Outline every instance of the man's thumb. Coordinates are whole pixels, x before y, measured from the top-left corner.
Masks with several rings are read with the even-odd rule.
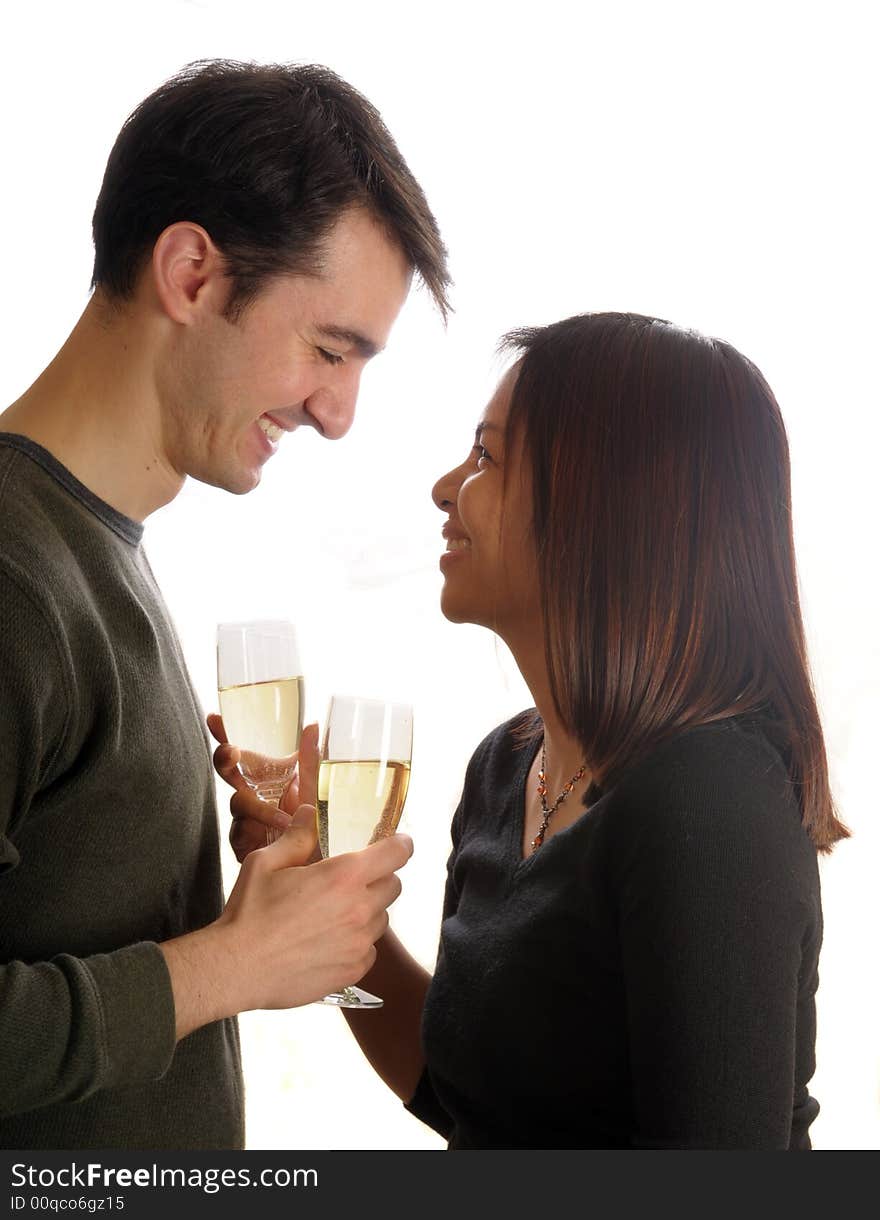
[[[318,838],[316,809],[313,805],[303,804],[293,813],[291,824],[277,840],[277,845],[283,852],[284,858],[282,867],[307,864],[315,853]]]

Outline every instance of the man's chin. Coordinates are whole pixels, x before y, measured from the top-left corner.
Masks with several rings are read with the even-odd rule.
[[[255,489],[261,481],[262,475],[262,468],[258,466],[250,469],[241,468],[202,475],[195,473],[191,476],[202,482],[234,495],[244,495]]]
[[[261,469],[252,473],[250,477],[241,477],[237,480],[227,485],[224,489],[234,495],[244,495],[256,489],[260,485],[262,474]]]

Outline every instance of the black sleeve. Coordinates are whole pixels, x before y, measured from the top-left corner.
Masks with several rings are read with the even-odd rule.
[[[451,1134],[453,1126],[452,1120],[438,1100],[430,1079],[430,1074],[427,1067],[423,1072],[415,1092],[409,1102],[404,1103],[404,1108],[448,1140]]]
[[[452,819],[451,831],[452,847],[447,863],[447,873],[442,916],[443,923],[456,913],[460,897],[456,876],[456,861],[467,832],[469,814],[479,807],[479,793],[486,769],[493,767],[493,759],[499,748],[505,748],[505,753],[510,753],[508,744],[511,726],[522,719],[521,715],[500,726],[487,736],[476,749],[467,766],[461,798]],[[430,1078],[430,1072],[426,1067],[413,1096],[404,1107],[448,1140],[451,1136],[454,1124],[448,1113],[438,1100]],[[442,933],[438,950],[438,963],[443,957]]]
[[[796,1032],[802,951],[811,926],[812,879],[809,848],[789,796],[732,775],[706,775],[685,791],[673,783],[630,792],[624,821],[629,831],[618,839],[615,875],[634,1096],[637,1148],[784,1149],[789,1147],[796,1068]]]
[[[462,796],[453,816],[451,827],[452,846],[447,862],[447,873],[442,914],[442,922],[456,913],[460,896],[455,880],[455,864],[462,837],[468,805],[468,794],[479,766],[485,744],[484,742],[471,758],[467,768]],[[423,1072],[413,1097],[404,1105],[407,1110],[445,1138],[449,1138],[453,1125],[452,1120],[437,1098],[427,1066]],[[438,960],[443,952],[442,936],[438,949]]]
[[[426,1066],[423,1072],[413,1096],[403,1107],[448,1140],[452,1130],[452,1120],[438,1100],[430,1079],[430,1074]],[[460,839],[464,795],[453,817],[452,828],[452,837],[453,845],[447,863],[447,877],[444,897],[442,918],[444,921],[456,912],[459,896],[454,880],[454,865]],[[442,939],[438,948],[438,957],[443,953]]]

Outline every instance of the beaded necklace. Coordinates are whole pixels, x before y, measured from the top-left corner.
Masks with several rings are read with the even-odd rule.
[[[550,819],[560,805],[586,772],[587,766],[585,761],[578,770],[565,785],[553,804],[548,807],[546,799],[547,790],[546,785],[546,760],[545,745],[542,740],[541,765],[538,775],[537,793],[539,797],[543,818],[541,825],[535,837],[531,842],[533,854],[543,843]]]

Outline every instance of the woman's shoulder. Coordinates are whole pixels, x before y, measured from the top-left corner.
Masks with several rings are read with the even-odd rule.
[[[814,930],[822,925],[817,853],[802,823],[794,786],[784,761],[760,726],[733,720],[691,728],[662,743],[624,773],[606,795],[595,823],[605,882],[617,896],[622,909],[659,919],[658,912],[677,912],[680,920],[702,920],[710,910],[734,922],[744,917],[763,927],[790,927],[798,937],[807,923]]]
[[[522,769],[528,769],[540,734],[540,724],[535,709],[531,708],[523,711],[496,726],[484,736],[473,752],[467,765],[464,784],[465,795],[480,790],[487,791],[500,790],[517,780]]]
[[[758,719],[731,717],[711,723],[689,727],[668,737],[627,766],[618,778],[616,786],[629,791],[648,789],[674,792],[682,796],[693,789],[729,792],[787,785],[789,778],[782,756],[774,746]]]
[[[814,856],[801,821],[794,785],[782,757],[757,719],[731,718],[690,728],[667,739],[624,770],[608,793],[609,828],[637,838],[651,850],[702,851],[710,841],[716,849],[725,843],[733,850],[737,844],[750,843],[752,851],[797,850]]]
[[[491,766],[505,768],[515,765],[522,757],[524,751],[529,752],[530,748],[536,745],[541,733],[541,723],[536,710],[533,706],[524,710],[497,725],[484,736],[472,754],[469,764],[469,769]]]

